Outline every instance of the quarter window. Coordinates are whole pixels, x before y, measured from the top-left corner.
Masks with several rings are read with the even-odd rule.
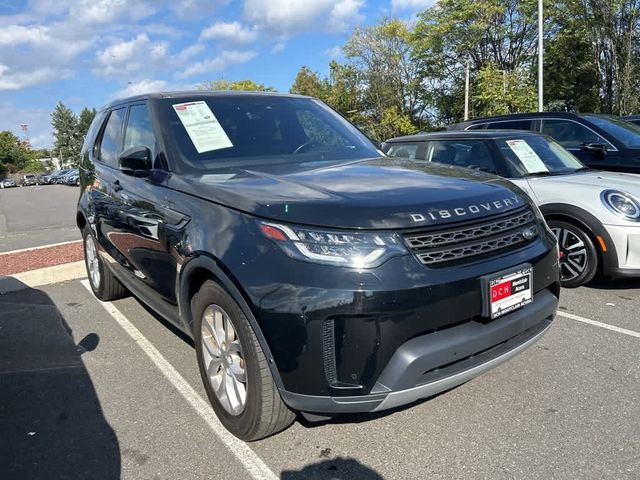
[[[561,119],[555,119],[551,120],[543,120],[542,133],[549,135],[564,147],[570,149],[576,149],[581,147],[582,145],[591,143],[608,145],[607,141],[588,128],[575,122]]]
[[[100,161],[105,163],[110,166],[117,168],[117,163],[118,156],[121,151],[121,134],[125,108],[121,108],[112,111],[110,115],[104,130],[99,148],[98,157]]]
[[[387,150],[387,155],[391,157],[402,157],[412,159],[416,159],[419,144],[408,144],[402,143],[400,144],[392,144],[388,151]]]
[[[504,121],[494,122],[487,125],[487,129],[501,129],[520,130],[524,130],[528,131],[531,130],[531,120],[513,120],[511,121]]]
[[[147,105],[143,104],[131,105],[125,134],[124,147],[125,150],[131,147],[136,147],[143,146],[148,148],[152,151],[154,150],[156,139],[149,111]]]

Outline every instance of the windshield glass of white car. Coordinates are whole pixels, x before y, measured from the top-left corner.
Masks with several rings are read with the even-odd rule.
[[[541,175],[555,175],[573,173],[577,171],[588,169],[580,161],[556,142],[545,137],[527,136],[523,138],[516,138],[500,139],[496,141],[503,155],[507,159],[518,176]]]

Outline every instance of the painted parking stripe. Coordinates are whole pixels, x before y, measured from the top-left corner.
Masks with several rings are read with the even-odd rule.
[[[179,373],[172,365],[140,331],[110,302],[99,302],[110,315],[138,345],[196,412],[206,423],[214,433],[225,445],[254,479],[277,480],[278,478],[274,473],[248,445],[234,436],[225,429],[216,416],[208,401],[204,400],[196,391]],[[93,296],[88,280],[82,280],[82,284]]]
[[[81,243],[83,240],[72,240],[74,241],[69,241],[50,244],[20,249],[10,251],[0,252],[0,256],[5,255],[11,255],[24,252],[40,250],[59,246],[66,245]]]
[[[640,332],[638,332],[597,321],[586,318],[576,315],[560,311],[556,312],[560,316],[580,322],[612,331],[634,337],[640,338]]]

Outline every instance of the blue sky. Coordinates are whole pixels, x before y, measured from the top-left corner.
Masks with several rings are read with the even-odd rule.
[[[21,135],[20,123],[28,123],[31,142],[34,147],[47,147],[51,145],[50,113],[59,99],[78,113],[83,106],[98,108],[110,99],[125,95],[152,91],[193,88],[202,81],[221,79],[237,80],[249,78],[287,92],[301,66],[306,65],[321,73],[326,73],[328,62],[340,55],[340,49],[355,27],[375,23],[385,15],[409,19],[418,11],[432,4],[434,0],[85,0],[0,0],[0,130],[9,130]]]

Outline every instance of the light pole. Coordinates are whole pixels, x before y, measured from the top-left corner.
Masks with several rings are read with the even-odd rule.
[[[544,107],[544,96],[543,73],[544,49],[544,43],[543,39],[544,29],[543,4],[543,0],[538,0],[538,111],[543,113]]]
[[[470,86],[470,61],[471,60],[467,59],[466,67],[465,88],[465,96],[464,115],[464,119],[466,122],[469,118],[469,108]]]

